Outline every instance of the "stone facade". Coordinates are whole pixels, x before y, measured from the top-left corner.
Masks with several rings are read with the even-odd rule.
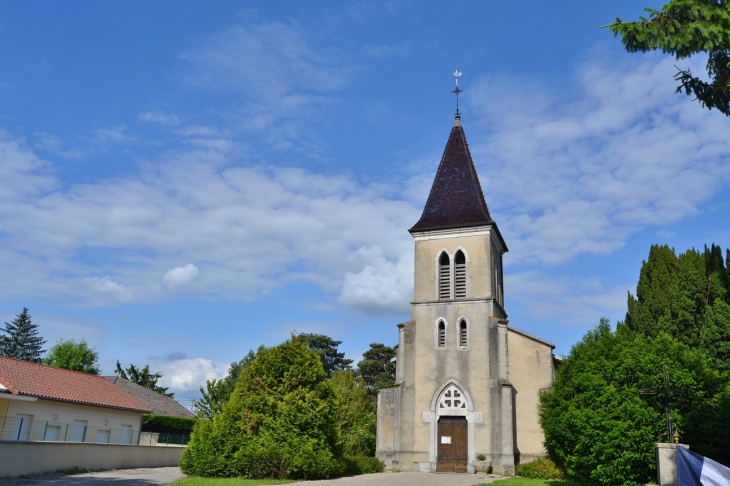
[[[457,117],[422,218],[411,230],[415,243],[414,300],[412,304],[412,321],[400,324],[396,361],[396,386],[379,392],[377,454],[390,470],[437,471],[446,458],[439,456],[439,445],[448,443],[439,434],[439,418],[444,417],[465,417],[467,422],[466,446],[458,461],[463,461],[467,472],[475,472],[475,463],[481,470],[487,462],[496,474],[513,475],[516,462],[544,454],[542,433],[537,420],[538,390],[550,387],[553,377],[552,344],[511,328],[503,306],[502,255],[508,250],[496,225],[489,215],[460,123]],[[457,206],[448,207],[450,200],[444,192],[452,191],[462,198]],[[463,194],[472,194],[473,207],[463,200]],[[486,456],[486,461],[475,461],[479,454]]]

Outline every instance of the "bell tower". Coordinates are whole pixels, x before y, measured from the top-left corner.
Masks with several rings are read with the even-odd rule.
[[[536,458],[544,453],[537,413],[539,390],[549,387],[553,376],[553,345],[509,326],[504,306],[502,257],[508,248],[487,206],[462,125],[457,101],[456,116],[421,217],[410,230],[415,245],[414,292],[411,321],[399,324],[395,386],[379,391],[376,455],[392,470],[471,472],[489,470],[501,475],[514,475],[515,460]],[[460,95],[457,69],[455,95]],[[476,460],[482,454],[487,460]]]

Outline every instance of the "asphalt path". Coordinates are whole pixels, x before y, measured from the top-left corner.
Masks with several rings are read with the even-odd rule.
[[[46,474],[17,478],[0,478],[0,486],[23,486],[27,485],[50,486],[154,486],[168,484],[186,476],[176,467],[166,467],[162,468],[152,468],[115,470],[74,475],[57,474]],[[301,482],[295,484],[304,484],[312,486],[464,486],[473,486],[478,484],[491,483],[505,478],[500,476],[484,474],[461,474],[402,472],[400,473],[380,473],[326,480]]]
[[[0,478],[0,486],[23,486],[27,485],[58,486],[154,486],[170,483],[186,476],[176,467],[155,468],[123,469],[72,475],[54,473],[15,478]]]

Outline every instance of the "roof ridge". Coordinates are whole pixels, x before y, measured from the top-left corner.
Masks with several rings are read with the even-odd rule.
[[[87,376],[99,378],[104,378],[100,375],[96,375],[79,371],[62,368],[50,365],[43,363],[25,360],[10,357],[6,356],[0,356],[0,359],[6,359],[24,363],[28,363],[34,365],[38,365],[44,367],[69,373],[73,373],[82,375]]]

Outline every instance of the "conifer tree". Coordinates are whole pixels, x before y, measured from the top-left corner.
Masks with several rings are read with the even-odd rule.
[[[21,313],[10,323],[5,322],[4,336],[0,336],[0,355],[23,360],[37,362],[41,362],[41,355],[46,351],[42,349],[45,342],[38,334],[38,325],[32,323],[31,317],[28,313],[28,309],[24,307]]]
[[[117,359],[115,374],[134,383],[171,398],[174,398],[174,393],[168,393],[167,391],[169,387],[160,387],[157,383],[163,376],[162,372],[151,373],[149,363],[141,367],[132,364],[124,370]]]

